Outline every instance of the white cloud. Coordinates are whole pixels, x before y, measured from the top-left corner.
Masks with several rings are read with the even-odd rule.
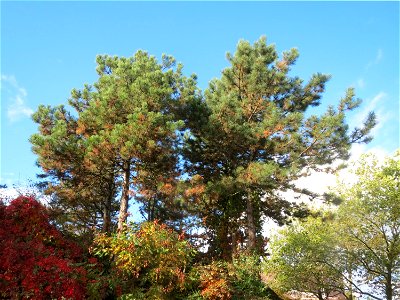
[[[366,116],[370,111],[374,111],[385,97],[387,96],[385,92],[382,91],[377,94],[371,99],[368,99],[365,101],[367,104],[363,110],[356,115],[355,120],[357,123],[361,123]]]
[[[376,147],[370,148],[365,144],[353,144],[350,153],[350,159],[346,162],[345,162],[348,167],[341,170],[336,174],[330,174],[322,172],[311,172],[310,176],[300,178],[296,181],[296,185],[301,188],[307,188],[316,193],[321,194],[328,192],[330,188],[334,188],[337,184],[338,180],[351,183],[355,181],[354,175],[350,171],[353,165],[359,160],[362,155],[367,154],[371,154],[375,155],[378,160],[383,162],[385,158],[393,154],[389,153],[383,148],[378,146]],[[338,161],[337,164],[341,164]]]
[[[16,80],[14,76],[10,75],[12,76],[1,74],[1,88],[3,88],[3,82],[7,83],[13,86],[13,87],[17,87],[18,85]]]
[[[32,197],[44,205],[48,205],[51,201],[51,197],[46,195],[42,194],[37,188],[28,186],[21,186],[19,187],[13,187],[1,188],[0,191],[0,199],[3,203],[8,204],[13,200],[20,196],[23,196]]]
[[[383,161],[386,157],[394,155],[394,153],[389,153],[387,150],[382,147],[378,146],[370,148],[368,145],[364,144],[354,144],[351,149],[351,156],[349,160],[350,163],[354,163],[358,161],[362,155],[367,154],[371,154],[375,156],[378,160],[379,161]]]
[[[13,188],[7,188],[9,187],[0,189],[0,200],[7,204],[12,200],[16,198],[20,195],[17,190]]]
[[[20,87],[15,77],[7,75],[1,74],[1,88],[7,91],[9,95],[9,104],[7,108],[7,117],[11,122],[15,122],[25,117],[30,117],[34,111],[26,105],[27,91],[22,87]]]
[[[372,136],[376,136],[380,130],[388,120],[392,118],[392,112],[385,110],[385,107],[382,102],[387,97],[386,93],[381,91],[377,94],[371,99],[367,99],[364,103],[366,103],[366,106],[349,120],[349,124],[350,128],[358,127],[362,127],[363,122],[366,118],[369,112],[374,111],[376,115],[378,123],[372,130],[371,133]]]
[[[374,59],[367,63],[366,67],[365,68],[366,70],[375,65],[379,64],[383,58],[383,51],[382,49],[378,49],[377,53]]]
[[[366,84],[363,78],[361,78],[357,80],[357,86],[362,89],[364,88]]]

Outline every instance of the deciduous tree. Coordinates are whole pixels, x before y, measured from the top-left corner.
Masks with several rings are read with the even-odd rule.
[[[328,296],[330,291],[341,292],[351,299],[355,292],[373,299],[397,299],[400,292],[400,230],[399,177],[400,171],[399,152],[393,158],[389,158],[381,165],[374,156],[365,156],[358,162],[359,166],[354,172],[356,183],[352,184],[345,182],[338,187],[336,196],[343,200],[336,212],[331,212],[323,218],[309,218],[304,222],[293,224],[281,231],[281,235],[276,237],[271,244],[271,259],[266,261],[266,270],[270,275],[272,286],[283,292],[294,290],[302,292],[311,292],[321,299]]]
[[[344,184],[338,189],[338,194],[344,201],[339,210],[339,220],[341,237],[343,248],[358,271],[355,278],[360,279],[361,283],[369,285],[373,290],[371,297],[378,299],[383,295],[388,300],[397,299],[400,295],[400,151],[394,157],[386,159],[384,163],[380,165],[376,157],[366,156],[359,161],[359,165],[355,172],[357,182],[352,185]]]
[[[265,263],[265,271],[268,275],[270,286],[283,294],[292,291],[307,293],[311,293],[320,300],[325,300],[332,296],[340,293],[344,295],[350,290],[349,286],[342,276],[346,273],[345,262],[340,254],[339,246],[337,242],[337,237],[333,220],[326,220],[310,217],[304,222],[297,222],[284,229],[274,238],[270,248],[272,255]]]

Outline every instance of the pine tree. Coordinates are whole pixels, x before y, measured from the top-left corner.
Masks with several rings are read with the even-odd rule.
[[[77,126],[77,119],[67,111],[64,106],[52,107],[41,105],[33,116],[33,120],[39,124],[39,132],[31,137],[32,149],[38,156],[38,165],[42,167],[45,172],[39,176],[43,180],[40,185],[44,188],[47,194],[53,195],[51,203],[53,215],[64,230],[81,234],[87,232],[88,228],[100,226],[102,230],[109,232],[111,228],[112,217],[115,213],[116,204],[114,200],[114,194],[117,188],[117,184],[113,176],[114,167],[104,164],[95,168],[86,164],[84,159],[87,145],[87,141],[83,136],[76,134]]]
[[[63,193],[68,182],[70,195],[66,197],[70,199],[69,206],[74,209],[79,205],[70,202],[81,183],[85,190],[93,188],[112,202],[119,194],[119,208],[118,227],[120,231],[128,215],[129,200],[133,197],[143,203],[146,208],[147,219],[154,219],[160,214],[155,211],[168,204],[162,200],[167,199],[179,176],[177,147],[178,147],[178,129],[185,127],[185,120],[179,119],[181,107],[196,98],[196,80],[194,76],[187,78],[182,75],[182,65],[175,66],[175,60],[169,56],[164,56],[160,65],[154,57],[140,50],[131,58],[106,56],[97,56],[97,65],[98,81],[92,85],[85,85],[82,90],[73,89],[69,103],[75,110],[78,116],[74,118],[68,113],[55,113],[65,108],[39,108],[33,119],[40,124],[40,133],[32,136],[33,151],[39,155],[38,163],[47,174],[57,178],[57,185]],[[68,116],[68,124],[71,128],[66,129],[64,117]],[[96,198],[92,195],[90,203],[96,205]],[[73,156],[72,161],[63,157]],[[58,176],[60,172],[65,176]]]
[[[282,223],[288,215],[294,213],[295,207],[276,192],[295,188],[292,182],[305,174],[307,170],[330,170],[326,166],[338,159],[348,160],[350,144],[370,141],[369,133],[375,122],[375,115],[371,112],[362,129],[356,128],[351,134],[345,121],[346,113],[359,106],[360,100],[355,98],[354,89],[349,89],[337,107],[330,106],[325,113],[319,116],[310,114],[308,109],[318,106],[330,76],[318,73],[314,74],[306,84],[301,78],[289,76],[289,72],[298,57],[298,51],[294,49],[284,52],[280,60],[273,45],[267,45],[264,37],[252,45],[246,41],[240,41],[234,55],[227,55],[230,66],[222,71],[222,78],[211,81],[205,93],[205,101],[208,111],[203,125],[193,129],[187,140],[186,154],[190,174],[201,175],[205,187],[203,211],[199,214],[207,220],[207,225],[214,234],[214,239],[218,240],[216,248],[223,249],[228,244],[234,251],[240,229],[245,229],[248,249],[254,250],[262,248],[261,231],[263,217],[270,217]],[[228,237],[234,241],[228,241]]]

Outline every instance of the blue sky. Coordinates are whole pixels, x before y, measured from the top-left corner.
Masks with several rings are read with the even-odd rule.
[[[375,131],[375,140],[367,146],[355,148],[355,152],[363,152],[374,149],[391,155],[399,146],[399,2],[183,2],[7,2],[1,1],[1,167],[0,184],[26,184],[28,180],[35,180],[35,174],[40,171],[35,166],[36,157],[30,151],[29,136],[38,130],[29,115],[41,104],[57,105],[66,104],[71,90],[96,81],[95,58],[97,54],[129,56],[141,48],[160,58],[162,53],[170,54],[185,65],[184,72],[188,75],[195,72],[198,76],[200,88],[205,89],[210,79],[220,76],[220,71],[228,65],[225,56],[227,51],[233,52],[240,38],[253,42],[263,35],[267,36],[267,43],[275,43],[279,52],[295,47],[299,48],[300,56],[291,73],[307,80],[314,72],[330,73],[332,78],[328,85],[321,109],[330,104],[336,104],[349,86],[355,86],[357,96],[364,100],[362,107],[356,112],[349,116],[348,122],[352,125],[359,124],[370,109],[377,113],[380,122]]]

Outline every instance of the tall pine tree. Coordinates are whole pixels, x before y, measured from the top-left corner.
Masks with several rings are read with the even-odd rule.
[[[349,89],[336,107],[330,106],[325,113],[319,116],[310,114],[309,109],[320,105],[320,101],[330,76],[318,73],[305,83],[301,78],[289,76],[289,72],[298,57],[297,49],[284,52],[282,58],[279,58],[274,46],[267,45],[265,37],[252,44],[246,41],[239,41],[235,55],[227,54],[230,66],[223,70],[221,78],[212,81],[205,93],[205,101],[208,110],[206,120],[202,125],[192,129],[185,152],[188,162],[188,170],[191,175],[201,175],[204,186],[203,202],[200,208],[200,214],[206,221],[206,225],[213,234],[211,244],[225,257],[234,252],[243,232],[248,250],[260,250],[262,246],[261,233],[263,217],[270,217],[282,223],[288,215],[293,214],[298,207],[284,199],[277,192],[295,188],[292,182],[304,175],[306,170],[328,170],[331,163],[338,159],[348,160],[351,144],[370,141],[369,133],[375,122],[375,116],[371,112],[361,129],[357,128],[350,132],[345,120],[346,113],[359,106],[361,100],[355,99],[353,90]]]
[[[63,197],[63,203],[72,210],[85,211],[87,202],[98,207],[99,196],[107,198],[107,202],[102,205],[106,209],[119,197],[119,206],[118,229],[121,229],[128,216],[129,200],[133,197],[144,204],[147,219],[159,218],[162,209],[164,219],[168,219],[168,205],[172,202],[169,197],[175,187],[179,176],[177,147],[178,141],[177,131],[185,126],[185,120],[179,119],[181,108],[197,97],[196,80],[194,76],[187,78],[182,75],[182,65],[175,66],[175,60],[169,56],[163,56],[162,64],[144,51],[139,51],[131,58],[106,56],[97,56],[97,65],[98,81],[92,85],[85,85],[82,90],[73,90],[69,103],[76,111],[78,117],[73,117],[63,108],[40,107],[33,118],[40,126],[40,132],[32,136],[33,151],[39,156],[38,163],[46,173],[55,179],[55,185],[59,188],[54,190],[58,195],[65,194],[65,185],[69,187],[69,194]],[[90,193],[90,197],[83,195],[77,201],[74,193],[79,193],[81,184]],[[103,216],[103,225],[107,225],[109,214]]]

